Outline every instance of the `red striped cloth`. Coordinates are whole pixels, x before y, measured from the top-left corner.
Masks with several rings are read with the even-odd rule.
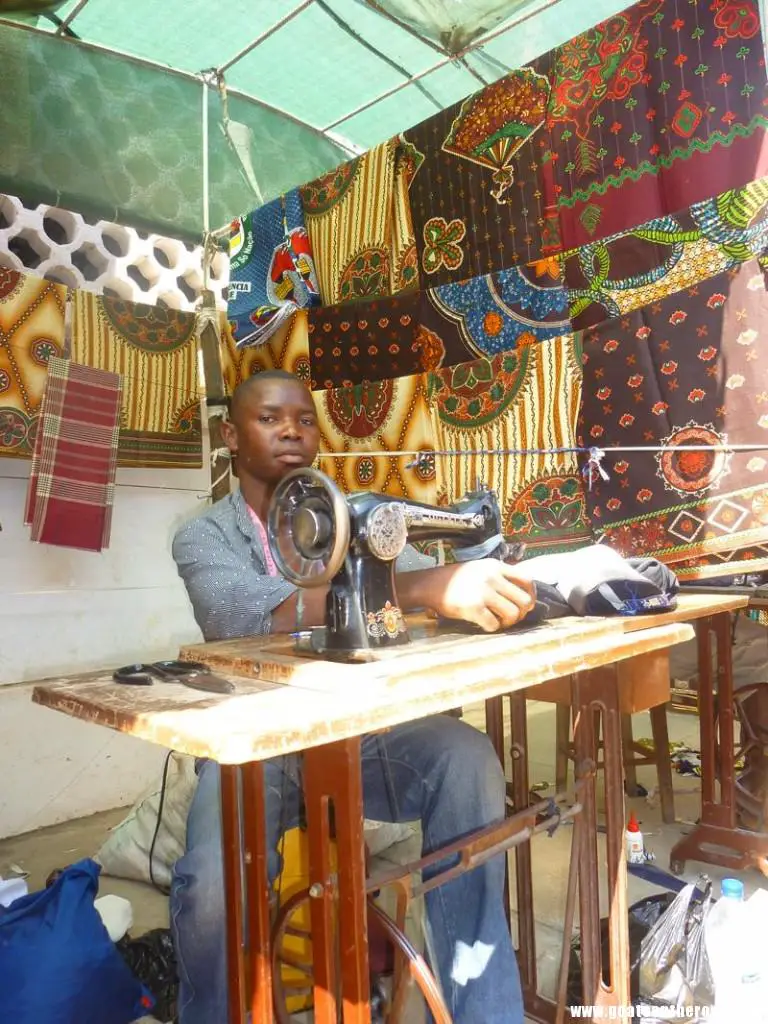
[[[32,526],[31,539],[43,543],[95,551],[109,547],[118,443],[122,382],[120,375],[51,356],[48,363],[48,377],[38,425],[25,511],[25,523]]]

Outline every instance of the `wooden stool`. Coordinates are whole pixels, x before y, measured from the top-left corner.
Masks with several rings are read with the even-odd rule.
[[[620,703],[622,718],[623,755],[627,793],[631,796],[637,793],[636,768],[642,765],[656,765],[661,813],[663,822],[669,825],[675,821],[673,786],[666,713],[670,692],[668,661],[665,651],[629,661],[625,666],[620,691]],[[571,681],[569,676],[530,689],[526,695],[531,699],[556,703],[556,788],[559,793],[567,785],[568,761],[575,759],[571,738]],[[649,749],[635,742],[632,731],[632,714],[646,710],[650,712],[653,741],[653,748]]]

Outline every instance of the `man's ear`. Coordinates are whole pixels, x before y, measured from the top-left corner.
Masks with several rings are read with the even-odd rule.
[[[236,454],[238,450],[237,434],[237,430],[234,424],[230,421],[222,421],[220,428],[222,439],[231,453]]]

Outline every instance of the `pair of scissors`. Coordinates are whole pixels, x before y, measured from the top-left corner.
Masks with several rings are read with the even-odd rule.
[[[234,692],[235,687],[230,681],[212,673],[207,665],[199,662],[171,661],[161,661],[153,663],[139,663],[116,669],[113,673],[113,681],[127,685],[148,686],[153,685],[155,681],[170,683],[177,682],[190,688],[210,693],[225,694]]]

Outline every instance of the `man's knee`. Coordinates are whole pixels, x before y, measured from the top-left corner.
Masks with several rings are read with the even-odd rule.
[[[463,799],[474,801],[484,817],[492,819],[503,816],[506,793],[506,783],[503,768],[491,742],[486,735],[470,725],[452,718],[443,718],[439,738],[446,781],[459,788]]]

